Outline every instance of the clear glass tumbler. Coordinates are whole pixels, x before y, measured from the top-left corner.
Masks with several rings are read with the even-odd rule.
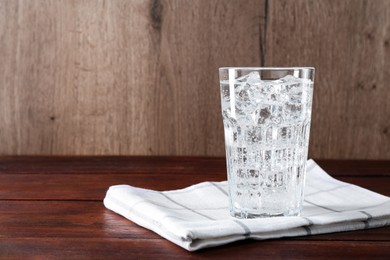
[[[219,69],[222,111],[224,127],[230,203],[230,212],[232,216],[240,218],[250,218],[268,216],[295,216],[300,214],[302,206],[310,128],[314,75],[314,68],[308,67],[288,67],[284,68],[264,67],[225,67]]]

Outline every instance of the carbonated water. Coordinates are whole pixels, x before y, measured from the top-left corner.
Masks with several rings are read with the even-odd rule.
[[[290,75],[277,80],[261,80],[259,73],[255,71],[235,80],[224,80],[220,82],[227,161],[229,185],[231,214],[236,217],[247,218],[260,216],[289,215],[297,215],[301,210],[305,167],[307,158],[313,87],[313,81],[306,79],[301,79]]]

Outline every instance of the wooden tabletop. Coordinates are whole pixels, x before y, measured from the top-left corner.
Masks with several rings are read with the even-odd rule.
[[[221,181],[226,179],[225,159],[221,158],[191,157],[0,157],[0,259],[89,259],[180,258],[235,258],[240,257],[249,259],[258,258],[287,258],[291,259],[316,258],[388,258],[390,254],[390,227],[359,231],[262,241],[247,240],[191,253],[175,245],[152,232],[140,227],[105,208],[102,201],[109,186],[119,184],[128,184],[149,189],[164,190],[182,188],[203,181]],[[385,195],[390,196],[390,161],[331,161],[317,160],[318,164],[334,177],[340,180],[355,184]]]

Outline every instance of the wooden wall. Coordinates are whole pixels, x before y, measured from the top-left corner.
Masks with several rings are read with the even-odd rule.
[[[0,154],[99,155],[198,155],[224,156],[224,148],[217,68],[223,66],[316,66],[316,76],[310,151],[310,156],[315,158],[390,159],[390,1],[340,0],[295,1],[269,0],[114,0],[109,1],[87,0],[0,0]]]

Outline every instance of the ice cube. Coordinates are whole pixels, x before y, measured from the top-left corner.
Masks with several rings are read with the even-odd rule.
[[[296,81],[297,79],[300,80],[292,75],[286,75],[285,77],[281,78],[278,80],[280,84],[281,83],[288,83]]]
[[[250,84],[257,84],[261,82],[260,74],[257,72],[252,72],[248,74],[247,81]]]
[[[262,141],[262,131],[261,127],[255,126],[249,126],[246,132],[246,136],[245,139],[248,144],[259,143]]]
[[[254,71],[247,74],[238,78],[236,78],[236,81],[241,82],[246,82],[250,84],[253,84],[260,83],[261,80],[260,75],[257,71]]]
[[[250,85],[245,83],[241,83],[236,85],[235,90],[236,106],[240,107],[238,108],[244,107],[249,105],[251,101],[250,96]]]
[[[289,121],[290,120],[295,120],[300,118],[302,114],[302,104],[296,103],[287,102],[285,105],[284,114],[284,118]]]
[[[253,121],[257,124],[262,124],[266,123],[271,116],[271,114],[270,107],[263,107],[263,108],[255,110],[252,115],[252,117]]]
[[[255,92],[257,91],[255,87],[250,84],[246,82],[243,82],[235,85],[235,100],[236,110],[241,114],[250,114],[256,106],[256,96]]]
[[[275,124],[280,124],[283,120],[283,107],[280,105],[275,105],[273,106],[272,107],[272,112],[271,110],[272,115],[270,119]]]

